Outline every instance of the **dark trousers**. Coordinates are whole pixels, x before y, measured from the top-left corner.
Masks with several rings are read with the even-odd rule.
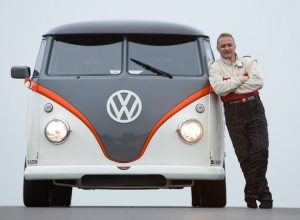
[[[272,195],[269,189],[266,174],[268,162],[268,144],[269,146],[267,124],[264,107],[258,95],[255,99],[244,102],[236,103],[224,103],[225,116],[227,128],[243,173],[246,181],[246,185],[244,190],[245,194],[245,200],[250,199],[256,199],[261,201],[266,200],[272,201]]]

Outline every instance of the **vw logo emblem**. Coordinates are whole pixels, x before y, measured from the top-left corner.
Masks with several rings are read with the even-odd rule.
[[[107,111],[109,115],[113,120],[118,122],[121,123],[128,123],[134,121],[140,115],[142,108],[142,103],[140,99],[134,92],[127,90],[119,90],[111,95],[108,99],[107,104]]]

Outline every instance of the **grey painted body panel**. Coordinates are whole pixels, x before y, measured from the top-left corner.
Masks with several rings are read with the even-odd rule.
[[[44,37],[50,36],[73,35],[96,35],[110,34],[133,35],[144,34],[153,35],[157,35],[155,34],[164,35],[192,36],[198,36],[207,37],[204,33],[198,30],[188,26],[171,23],[163,22],[154,22],[146,21],[142,22],[134,21],[115,21],[107,22],[95,21],[93,22],[86,22],[74,23],[60,26],[53,29],[44,35]]]
[[[161,77],[133,76],[120,75],[111,77],[100,76],[96,77],[82,77],[78,79],[74,77],[44,77],[34,79],[37,83],[53,91],[65,99],[80,111],[88,120],[92,124],[101,140],[107,153],[113,160],[125,162],[133,160],[140,154],[146,140],[151,130],[162,117],[178,104],[204,87],[210,85],[206,74],[198,77],[175,77],[171,79]],[[120,123],[113,120],[109,117],[106,108],[107,100],[112,94],[119,90],[129,90],[138,95],[142,102],[143,108],[141,113],[137,119],[129,123]]]

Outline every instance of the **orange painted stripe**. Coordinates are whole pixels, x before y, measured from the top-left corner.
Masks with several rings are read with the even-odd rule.
[[[120,161],[112,159],[107,153],[102,142],[93,126],[81,112],[61,96],[43,86],[31,81],[31,90],[41,94],[55,102],[59,104],[69,111],[77,117],[88,127],[95,137],[101,148],[104,154],[109,160],[120,163],[128,163],[133,162],[141,158],[146,150],[149,143],[153,136],[160,127],[170,118],[175,114],[185,107],[191,103],[204,96],[212,92],[213,92],[212,87],[208,86],[200,90],[181,102],[172,109],[162,118],[158,121],[152,129],[146,140],[142,149],[140,153],[137,157],[132,160],[128,161]]]
[[[213,92],[212,87],[210,86],[208,86],[204,88],[195,93],[181,102],[172,109],[162,118],[158,121],[152,129],[145,142],[142,150],[138,157],[134,160],[137,160],[142,157],[149,143],[153,136],[160,127],[170,118],[175,114],[188,105],[206,95]]]
[[[42,95],[48,98],[62,106],[73,114],[78,118],[88,127],[95,137],[101,148],[104,154],[109,160],[113,160],[114,159],[110,158],[106,151],[102,142],[93,126],[81,112],[66,100],[62,97],[54,92],[32,81],[31,82],[31,90],[41,94]]]

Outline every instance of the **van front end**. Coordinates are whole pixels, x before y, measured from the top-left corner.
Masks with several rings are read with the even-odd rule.
[[[104,147],[100,145],[93,133],[85,123],[67,109],[50,99],[33,91],[30,97],[30,106],[39,106],[39,108],[34,107],[29,111],[36,120],[31,123],[27,130],[31,131],[28,135],[27,165],[25,169],[25,179],[30,180],[55,180],[59,183],[67,180],[73,186],[84,188],[168,188],[183,186],[192,186],[195,180],[222,180],[225,176],[223,165],[224,153],[222,139],[222,125],[214,119],[220,117],[220,111],[215,111],[216,107],[211,104],[216,105],[215,94],[209,93],[198,99],[190,101],[185,107],[178,105],[168,113],[149,130],[143,146],[131,161],[121,161],[113,160]],[[67,139],[59,143],[53,143],[49,138],[47,132],[49,125],[58,120],[67,125],[69,131],[65,132],[60,124],[53,124],[58,128],[51,128],[56,135],[60,132],[64,134],[69,132]],[[159,180],[164,181],[152,185],[141,179],[143,183],[135,183],[135,177],[153,175],[160,176]],[[104,177],[110,178],[113,174],[120,177],[120,181],[127,175],[129,182],[131,177],[133,182],[122,185],[118,179],[104,186],[102,182]],[[200,140],[195,143],[190,143],[182,138],[179,129],[196,129],[195,134],[188,130],[181,133],[190,132],[190,134],[184,134],[188,138],[199,135]],[[130,147],[126,140],[135,141],[134,134],[125,133],[117,140],[124,144],[119,147]],[[90,178],[94,180],[99,179],[99,184],[88,185],[86,180]],[[45,110],[51,104],[51,113]],[[179,186],[174,185],[178,179]],[[219,140],[215,138],[218,133]],[[35,118],[34,115],[41,115]]]

